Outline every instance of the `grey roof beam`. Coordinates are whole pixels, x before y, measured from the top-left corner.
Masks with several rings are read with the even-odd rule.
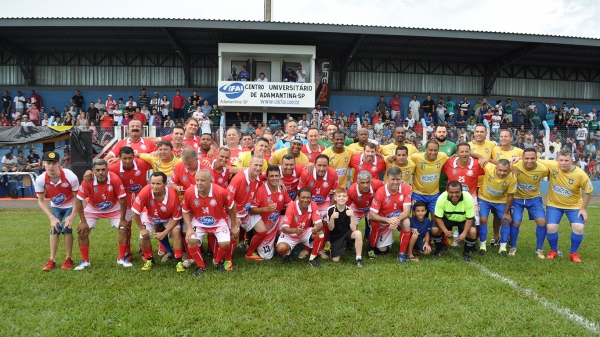
[[[25,80],[29,86],[35,86],[35,69],[33,59],[34,53],[31,51],[21,46],[14,43],[10,42],[2,37],[0,37],[0,50],[1,50],[11,55],[15,58]]]
[[[340,87],[342,91],[344,90],[349,66],[354,56],[365,39],[366,38],[366,34],[360,34],[362,35],[358,36],[354,43],[352,48],[346,55],[344,59],[344,62],[340,78]]]
[[[168,28],[163,27],[162,30],[165,36],[174,48],[182,62],[184,73],[184,86],[187,88],[191,88],[192,83],[191,82],[191,74],[190,59],[190,55],[186,48],[182,45],[170,31]]]
[[[495,82],[499,75],[501,70],[505,67],[527,55],[528,55],[544,44],[535,43],[537,44],[527,44],[509,52],[504,54],[497,58],[492,60],[485,65],[484,72],[483,95],[486,96],[490,96],[492,92]]]

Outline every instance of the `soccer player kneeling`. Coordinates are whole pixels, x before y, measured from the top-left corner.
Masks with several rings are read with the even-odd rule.
[[[352,210],[346,206],[348,199],[348,192],[343,188],[337,188],[334,195],[335,204],[328,209],[328,216],[329,220],[328,225],[330,231],[331,253],[331,258],[334,263],[340,261],[340,256],[344,254],[344,242],[354,240],[356,255],[356,266],[360,268],[364,267],[362,260],[362,232],[357,229],[357,224]]]
[[[417,201],[413,207],[413,217],[408,218],[410,219],[411,236],[408,248],[407,255],[409,260],[415,262],[419,262],[418,258],[413,255],[417,254],[429,255],[432,251],[429,241],[430,241],[430,233],[433,226],[431,220],[425,217],[427,213],[427,205],[421,201]]]

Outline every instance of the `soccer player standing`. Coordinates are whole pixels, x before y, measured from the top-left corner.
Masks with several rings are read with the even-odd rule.
[[[403,126],[397,126],[394,131],[395,142],[391,144],[381,146],[380,151],[385,157],[390,156],[395,154],[398,147],[404,146],[407,148],[408,156],[409,158],[413,154],[419,152],[414,145],[406,142],[406,132]]]
[[[60,156],[55,152],[45,152],[42,159],[46,171],[37,177],[35,183],[35,190],[39,206],[48,217],[50,221],[50,259],[42,270],[49,271],[55,267],[55,258],[59,243],[60,234],[64,234],[64,239],[66,251],[66,258],[61,268],[64,269],[71,269],[73,264],[72,255],[73,240],[72,231],[72,227],[76,214],[73,210],[73,201],[79,188],[79,181],[73,172],[67,169],[63,169],[59,168]],[[49,209],[45,201],[46,196],[51,199],[51,208]]]
[[[412,185],[412,177],[415,171],[415,163],[409,159],[409,151],[406,146],[402,145],[395,148],[395,154],[391,155],[386,158],[386,172],[389,168],[394,166],[400,168],[403,174],[402,184]]]
[[[369,171],[360,171],[357,176],[356,182],[355,182],[347,189],[347,206],[349,206],[353,213],[356,220],[357,226],[364,217],[365,220],[365,240],[369,242],[371,226],[369,216],[371,203],[376,191],[384,185],[380,180],[373,179]]]
[[[377,145],[368,141],[364,146],[364,151],[355,154],[351,157],[349,167],[354,170],[354,176],[353,181],[356,181],[358,172],[364,170],[368,171],[372,175],[373,179],[379,179],[379,173],[385,172],[386,168],[386,164],[384,160],[378,158],[377,153]]]
[[[549,175],[550,186],[547,204],[547,238],[550,245],[551,249],[547,256],[548,259],[553,259],[558,256],[558,226],[563,215],[566,214],[572,228],[571,239],[571,248],[569,257],[573,262],[580,263],[581,259],[578,250],[581,243],[584,237],[584,227],[588,217],[587,212],[587,208],[593,192],[593,186],[587,174],[580,168],[573,165],[572,154],[570,149],[560,150],[558,157],[558,161],[546,160],[541,162],[547,166],[550,171]],[[585,192],[582,198],[581,189]]]
[[[435,140],[427,141],[425,153],[416,153],[409,157],[416,164],[413,182],[413,192],[412,199],[415,201],[423,201],[426,205],[429,212],[432,216],[432,221],[434,221],[435,204],[439,196],[439,182],[442,168],[448,159],[448,156],[444,153],[439,151],[439,143]]]
[[[355,152],[344,145],[345,137],[345,133],[340,130],[334,132],[333,138],[334,144],[333,146],[326,149],[321,153],[329,158],[329,166],[334,169],[339,178],[339,186],[345,188],[348,186],[348,178],[350,171],[349,165],[350,159]]]

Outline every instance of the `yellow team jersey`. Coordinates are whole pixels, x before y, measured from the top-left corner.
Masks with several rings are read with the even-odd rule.
[[[410,156],[410,160],[414,162],[415,168],[412,187],[414,192],[423,195],[434,195],[439,193],[439,181],[442,167],[448,159],[448,157],[444,152],[439,152],[435,161],[428,161],[425,159],[426,155],[425,153],[415,153]]]
[[[364,146],[361,146],[359,142],[355,142],[357,143],[353,143],[347,146],[347,148],[352,150],[356,152],[354,153],[360,153],[364,152]]]
[[[249,167],[252,155],[253,155],[253,151],[245,151],[247,152],[242,152],[235,161],[232,166],[238,167],[245,168]],[[268,165],[267,161],[263,158],[263,163],[262,172],[266,171],[268,167]]]
[[[390,157],[386,157],[386,168],[386,172],[391,167],[397,167],[401,169],[402,173],[402,182],[403,184],[412,185],[412,177],[415,171],[415,164],[412,160],[408,159],[407,158],[407,162],[405,166],[400,166],[396,163],[395,159],[391,164],[387,160]],[[384,178],[384,181],[387,182],[387,173]]]
[[[494,142],[488,140],[484,140],[484,144],[479,145],[474,143],[474,141],[469,142],[470,147],[472,153],[478,154],[484,157],[484,158],[491,159],[492,157],[493,150],[496,146]]]
[[[351,149],[344,147],[344,151],[341,153],[337,153],[333,151],[333,147],[329,147],[322,152],[322,154],[326,155],[330,158],[329,166],[335,170],[338,175],[339,186],[343,188],[347,188],[347,185],[350,174],[350,169],[349,167],[350,159],[356,152]]]
[[[593,186],[588,175],[579,167],[574,167],[572,171],[568,172],[563,172],[560,168],[558,162],[553,160],[540,160],[549,170],[549,178],[550,184],[548,194],[547,206],[550,206],[561,209],[581,209],[583,203],[581,189],[587,194],[593,193]]]
[[[395,151],[397,147],[398,147],[395,142],[391,144],[385,145],[380,147],[380,153],[384,156],[386,156],[395,155]],[[412,156],[412,154],[417,153],[417,148],[413,145],[409,143],[405,143],[404,147],[405,146],[406,146],[408,150],[408,157]]]
[[[523,161],[519,161],[513,165],[514,171],[516,172],[517,184],[517,191],[514,198],[525,199],[531,199],[540,196],[540,181],[549,174],[549,169],[543,164],[538,161],[532,170],[526,170],[524,167]]]
[[[173,159],[169,162],[166,163],[161,160],[160,157],[149,155],[151,154],[141,153],[138,157],[147,162],[151,165],[154,172],[161,172],[165,174],[169,178],[172,176],[174,167],[181,162],[181,158],[174,156],[172,156]]]
[[[489,163],[487,163],[484,167],[485,174],[483,183],[478,192],[478,198],[493,203],[506,203],[508,194],[515,194],[516,192],[517,179],[511,172],[503,179],[496,176],[496,165]]]
[[[288,148],[281,148],[283,149],[276,150],[272,155],[270,159],[269,163],[275,165],[281,165],[283,156],[290,153],[290,149]],[[305,165],[309,163],[310,162],[307,156],[302,152],[300,152],[299,156],[295,158],[295,163],[297,164],[301,164]]]
[[[510,161],[513,158],[518,157],[522,157],[523,153],[523,150],[517,147],[513,146],[512,146],[510,150],[506,151],[507,150],[502,150],[501,146],[495,146],[492,152],[492,157],[491,159],[495,160],[506,159]]]

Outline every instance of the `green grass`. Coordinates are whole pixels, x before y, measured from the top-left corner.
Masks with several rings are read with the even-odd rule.
[[[320,270],[311,270],[306,262],[295,259],[290,266],[283,266],[278,255],[273,260],[260,262],[244,260],[240,250],[236,251],[234,272],[219,274],[211,267],[200,277],[194,277],[191,270],[179,274],[175,272],[175,263],[157,264],[151,272],[142,272],[138,253],[133,268],[125,269],[116,264],[117,232],[103,219],[91,235],[91,268],[80,272],[60,270],[64,256],[64,244],[60,243],[57,269],[47,273],[40,271],[48,257],[48,219],[38,210],[2,210],[0,214],[0,261],[0,294],[3,300],[0,306],[0,336],[38,336],[175,335],[221,336],[228,335],[260,336],[273,335],[304,336],[386,336],[393,335],[412,336],[589,336],[593,333],[520,292],[466,263],[451,253],[439,259],[422,258],[420,263],[399,264],[394,254],[366,261],[362,271],[353,265],[353,255],[346,254],[338,265],[324,260]],[[600,322],[600,295],[596,278],[600,267],[600,254],[597,243],[600,231],[594,224],[600,213],[600,208],[589,209],[590,219],[580,252],[584,263],[576,265],[568,260],[570,226],[562,222],[559,246],[566,256],[555,261],[539,260],[534,256],[535,238],[533,222],[525,222],[521,232],[518,255],[507,259],[498,256],[496,249],[489,249],[486,257],[474,256],[474,262],[512,280],[559,306],[564,307],[596,324]],[[81,258],[75,242],[74,253],[76,263]],[[459,253],[463,250],[455,247],[450,251]],[[393,250],[397,252],[397,237]]]

